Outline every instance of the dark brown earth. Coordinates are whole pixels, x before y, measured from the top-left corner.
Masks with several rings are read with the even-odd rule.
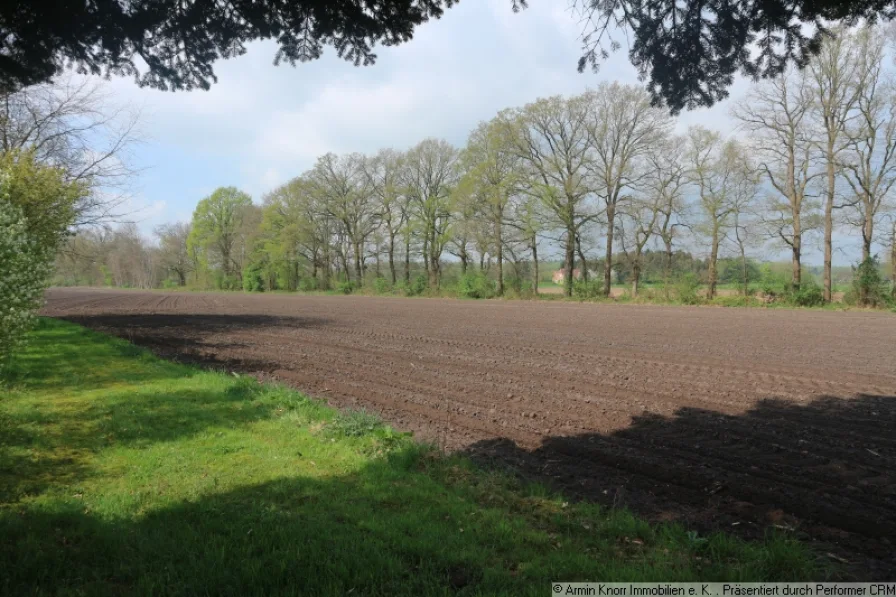
[[[841,568],[838,576],[862,580],[896,578],[896,336],[896,315],[881,313],[659,307],[562,303],[272,295],[170,293],[52,288],[44,313],[118,335],[166,356],[276,378],[340,407],[362,407],[379,412],[397,427],[443,446],[551,483],[578,498],[625,506],[654,520],[676,520],[702,531],[720,529],[747,537],[757,537],[773,526],[812,542],[822,556]]]

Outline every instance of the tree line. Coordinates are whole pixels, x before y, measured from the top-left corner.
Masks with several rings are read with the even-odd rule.
[[[489,270],[501,295],[509,278],[525,273],[527,286],[536,293],[545,251],[561,251],[565,295],[572,295],[576,270],[607,297],[622,263],[634,296],[639,292],[645,252],[655,249],[665,253],[665,282],[674,277],[673,255],[687,246],[701,246],[707,255],[705,281],[710,299],[716,294],[721,257],[734,257],[741,263],[743,287],[747,288],[750,257],[762,251],[788,251],[791,263],[789,286],[796,292],[803,286],[803,258],[809,238],[819,238],[824,248],[822,291],[825,302],[833,297],[834,230],[858,230],[863,262],[874,261],[876,246],[896,251],[896,211],[892,197],[896,174],[896,86],[887,51],[889,40],[879,27],[837,31],[806,67],[754,85],[731,112],[739,128],[731,137],[699,125],[677,133],[674,118],[638,86],[607,82],[576,96],[542,98],[521,107],[506,109],[476,127],[460,149],[441,139],[426,139],[409,149],[321,156],[309,170],[264,195],[259,205],[237,188],[223,187],[200,201],[190,223],[163,226],[156,231],[158,246],[153,255],[171,284],[268,289],[331,288],[338,279],[360,286],[380,277],[392,285],[410,285],[413,266],[421,266],[429,289],[440,288],[446,263],[458,263],[461,273]],[[138,275],[128,266],[121,276]]]

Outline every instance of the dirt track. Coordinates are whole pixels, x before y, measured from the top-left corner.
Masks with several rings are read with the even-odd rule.
[[[789,529],[818,544],[822,552],[847,561],[844,575],[864,580],[896,578],[896,460],[896,317],[891,314],[599,305],[563,303],[224,294],[149,293],[77,289],[51,289],[44,312],[118,335],[166,356],[273,376],[339,406],[361,406],[377,411],[397,426],[447,447],[515,468],[524,475],[547,479],[578,497],[627,506],[655,520],[678,520],[702,530],[722,529],[749,537],[760,535],[770,524]]]

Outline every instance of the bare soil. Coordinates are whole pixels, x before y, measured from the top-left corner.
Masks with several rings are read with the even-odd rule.
[[[813,543],[843,578],[865,580],[896,579],[896,319],[884,313],[670,307],[535,302],[116,291],[89,289],[50,289],[44,312],[125,338],[165,356],[275,378],[338,406],[373,409],[398,428],[478,459],[554,485],[577,498],[625,506],[653,520],[677,520],[702,532],[719,529],[750,538],[776,527]]]

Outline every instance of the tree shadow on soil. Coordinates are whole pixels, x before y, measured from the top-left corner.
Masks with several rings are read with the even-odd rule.
[[[245,349],[246,345],[241,343],[216,341],[211,345],[206,342],[209,337],[219,333],[229,333],[234,331],[255,332],[267,329],[319,329],[330,324],[327,318],[254,314],[106,314],[102,315],[88,315],[66,316],[61,319],[121,338],[133,344],[149,348],[154,354],[173,361],[198,365],[207,368],[269,373],[275,368],[265,360],[238,357],[233,354]],[[227,357],[221,357],[222,352],[230,353]]]
[[[674,520],[704,531],[721,530],[749,538],[759,537],[770,526],[793,531],[833,552],[861,579],[893,577],[896,564],[896,468],[896,395],[859,395],[851,399],[823,396],[805,405],[767,398],[739,417],[695,408],[681,408],[672,418],[649,414],[634,417],[629,427],[613,433],[547,437],[539,448],[530,451],[505,438],[481,441],[464,450],[476,463],[507,469],[525,478],[542,481],[577,499],[625,507],[656,521]]]

